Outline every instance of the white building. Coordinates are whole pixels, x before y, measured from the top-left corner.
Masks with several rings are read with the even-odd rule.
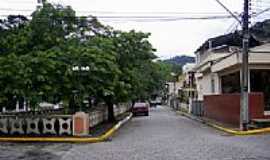
[[[199,48],[196,53],[196,72],[195,76],[197,85],[198,100],[204,100],[204,96],[210,95],[214,95],[236,93],[240,93],[241,67],[242,61],[242,57],[241,46],[233,46],[231,42],[235,37],[228,38],[224,44],[216,42],[221,38],[225,37],[218,37],[215,39],[211,39],[217,44],[222,44],[218,46],[217,45],[213,46],[209,41],[204,44],[205,45]],[[264,95],[265,111],[270,111],[270,47],[270,43],[266,43],[258,45],[258,41],[251,39],[251,46],[249,54],[249,92],[262,92]],[[208,47],[205,48],[207,45],[208,42]]]
[[[189,63],[185,64],[182,68],[183,74],[187,74],[188,72],[193,71],[194,67],[195,67],[196,63]]]

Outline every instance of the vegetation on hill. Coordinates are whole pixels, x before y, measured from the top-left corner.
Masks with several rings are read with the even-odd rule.
[[[185,64],[190,63],[195,63],[195,59],[194,57],[182,55],[183,56],[176,56],[172,58],[164,60],[163,63],[165,63],[168,67],[170,71],[171,72],[176,73],[174,74],[178,75],[182,74],[182,68]],[[170,80],[173,78],[171,77],[168,79]]]

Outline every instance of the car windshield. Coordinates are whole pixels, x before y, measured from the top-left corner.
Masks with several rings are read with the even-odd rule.
[[[145,103],[135,103],[134,106],[134,108],[139,107],[144,107],[148,105]]]

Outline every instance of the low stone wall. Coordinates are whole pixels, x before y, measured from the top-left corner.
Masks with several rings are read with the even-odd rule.
[[[191,113],[196,116],[203,116],[204,112],[203,101],[194,100],[192,101],[190,107],[191,105]]]
[[[31,136],[54,135],[61,136],[74,135],[73,126],[73,115],[63,115],[53,114],[56,112],[49,112],[43,115],[37,114],[33,114],[30,112],[26,113],[9,115],[4,114],[0,115],[0,136],[11,135],[17,136],[18,135],[26,136],[31,135]],[[103,105],[104,106],[98,106],[96,110],[89,112],[89,129],[101,123],[106,121],[108,116],[107,106]],[[114,113],[116,117],[117,117],[131,109],[131,104],[125,103],[114,106]]]
[[[188,112],[189,108],[188,109],[188,104],[184,103],[181,103],[180,101],[179,106],[179,110],[186,112]]]
[[[43,116],[23,116],[5,115],[1,115],[0,118],[0,135],[61,135],[72,135],[72,115],[65,115]]]
[[[99,110],[91,112],[89,114],[90,124],[89,122],[90,127],[93,127],[101,123],[106,121],[108,117],[108,113],[107,106],[103,105],[104,106],[99,106]],[[132,106],[131,104],[127,103],[121,103],[117,105],[114,105],[114,113],[115,117],[117,117],[126,112],[130,110]]]
[[[64,108],[60,108],[56,109],[45,109],[38,111],[22,111],[18,112],[12,111],[14,112],[5,111],[7,112],[2,112],[1,115],[10,115],[23,116],[27,116],[42,115],[63,115],[64,111]]]

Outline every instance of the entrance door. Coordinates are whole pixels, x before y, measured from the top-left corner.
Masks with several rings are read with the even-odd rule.
[[[250,81],[251,85],[250,86],[251,92],[262,92],[264,93],[265,111],[270,111],[270,70],[266,70],[260,69],[258,70],[251,70],[250,73]]]

